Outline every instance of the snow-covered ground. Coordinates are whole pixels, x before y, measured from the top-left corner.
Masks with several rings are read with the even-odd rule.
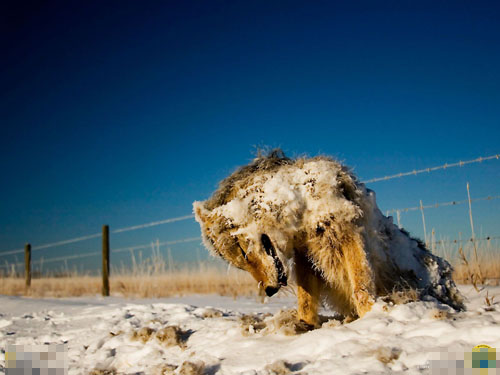
[[[4,373],[6,344],[22,345],[67,344],[70,374],[294,374],[429,373],[428,364],[434,353],[445,352],[466,353],[479,343],[500,349],[500,304],[486,305],[485,296],[496,296],[493,302],[500,299],[500,287],[488,287],[479,294],[472,287],[464,286],[460,288],[468,299],[466,312],[457,313],[432,301],[411,303],[395,306],[379,301],[364,318],[347,324],[331,319],[318,330],[302,332],[288,311],[279,313],[280,309],[290,309],[296,305],[293,297],[271,298],[264,304],[252,299],[242,298],[236,300],[215,296],[193,296],[163,299],[135,300],[116,298],[86,298],[40,299],[0,296],[0,373]]]

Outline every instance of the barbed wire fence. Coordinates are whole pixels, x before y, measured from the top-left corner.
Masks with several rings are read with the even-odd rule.
[[[420,205],[416,206],[390,209],[385,211],[386,215],[396,214],[398,227],[402,227],[401,220],[401,214],[412,211],[421,211],[424,230],[425,244],[433,246],[446,243],[452,243],[456,244],[460,243],[480,241],[488,241],[500,239],[500,235],[494,234],[476,239],[474,233],[470,239],[457,239],[437,241],[433,240],[429,241],[427,237],[425,221],[424,210],[428,209],[459,205],[469,203],[481,201],[492,201],[500,198],[500,195],[482,197],[456,201],[440,202],[431,204],[423,205],[421,200]],[[373,183],[438,171],[479,163],[490,160],[500,160],[500,154],[496,154],[459,162],[447,163],[441,165],[379,177],[360,181],[365,184]],[[194,215],[191,214],[120,228],[110,231],[111,234],[117,234],[127,232],[193,219]],[[37,252],[43,250],[98,238],[103,237],[102,233],[94,233],[88,235],[80,236],[68,239],[34,246],[30,247],[31,251]],[[93,251],[79,254],[74,254],[49,258],[45,259],[41,258],[30,263],[35,264],[41,264],[57,262],[64,262],[71,260],[85,258],[94,256],[98,257],[101,251]],[[201,242],[201,238],[199,237],[190,237],[167,241],[156,241],[156,246],[168,246],[182,243],[197,242]],[[150,243],[114,249],[110,249],[110,253],[131,252],[151,246],[152,242],[148,242]],[[26,262],[16,261],[10,263],[0,264],[0,271],[5,270],[16,270],[25,265]],[[19,254],[26,253],[26,249],[19,248],[0,252],[0,257]]]
[[[434,172],[434,171],[447,169],[457,167],[462,167],[469,164],[480,163],[484,161],[496,159],[497,161],[500,157],[500,154],[497,154],[484,157],[478,157],[478,158],[465,161],[460,161],[453,163],[446,163],[442,165],[415,170],[410,171],[406,172],[401,172],[396,174],[364,180],[361,182],[366,183],[370,183],[389,180],[418,174]]]
[[[442,202],[425,205],[422,204],[418,206],[409,207],[401,208],[395,208],[385,211],[387,217],[392,214],[396,213],[397,223],[398,227],[402,228],[401,218],[401,214],[412,211],[422,211],[425,209],[429,209],[450,206],[455,206],[474,202],[483,201],[490,201],[495,200],[500,198],[500,194],[496,196],[489,196],[477,198],[473,198],[465,200],[456,201]],[[426,233],[425,226],[425,217],[423,218],[424,233]],[[424,238],[426,235],[424,234]]]

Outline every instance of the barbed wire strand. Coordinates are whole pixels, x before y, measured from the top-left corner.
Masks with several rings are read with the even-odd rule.
[[[93,252],[81,254],[72,255],[63,257],[57,257],[45,259],[41,259],[33,262],[35,264],[42,263],[46,263],[58,261],[63,261],[67,260],[76,259],[87,257],[94,256],[102,254],[102,252],[97,251],[99,252]]]
[[[60,246],[64,245],[78,242],[94,238],[100,237],[102,233],[95,233],[97,234],[93,234],[85,236],[77,237],[70,239],[46,244],[32,247],[31,250],[34,251],[40,250],[52,247]],[[16,250],[8,251],[0,253],[0,256],[10,255],[12,254],[23,253],[25,249],[18,249]]]
[[[32,261],[31,263],[34,264],[38,264],[54,262],[59,261],[64,261],[72,259],[78,259],[101,254],[101,252],[88,252],[90,253],[79,254],[50,258],[46,259],[44,258],[37,260]],[[18,262],[16,263],[11,263],[4,265],[0,265],[0,268],[5,268],[5,267],[9,268],[13,266],[16,267],[20,266],[24,266],[25,262]]]
[[[25,250],[23,249],[19,249],[17,250],[7,251],[0,253],[0,256],[12,255],[13,254],[24,253]]]
[[[402,177],[424,173],[428,172],[427,173],[442,169],[446,169],[456,167],[461,167],[467,164],[478,163],[483,161],[495,159],[500,159],[500,154],[497,154],[489,156],[483,157],[479,157],[475,159],[465,161],[461,161],[453,163],[446,163],[442,165],[438,166],[430,167],[406,172],[402,172],[392,175],[382,177],[378,177],[366,180],[360,182],[366,183],[370,183],[389,180]]]
[[[138,249],[142,249],[152,245],[162,246],[175,244],[182,243],[186,243],[190,242],[199,241],[201,242],[201,237],[193,237],[189,238],[170,241],[160,242],[153,242],[148,244],[132,246],[133,247],[126,247],[113,250],[111,250],[111,253],[116,253],[128,251],[133,251]]]
[[[463,204],[468,202],[468,200],[462,200],[460,201],[441,202],[427,205],[423,205],[422,207],[418,206],[404,208],[392,209],[386,211],[386,216],[392,213],[402,212],[415,211],[420,210],[421,208],[425,209],[432,208],[436,208],[444,206],[450,206]],[[474,202],[486,200],[493,200],[500,199],[500,195],[498,196],[490,196],[478,198],[471,199],[471,202]]]
[[[201,242],[201,237],[191,237],[189,238],[181,239],[169,241],[157,242],[153,242],[146,244],[139,245],[111,250],[111,253],[118,253],[128,251],[132,251],[140,249],[145,249],[150,246],[154,245],[159,246],[166,246],[175,244],[192,242],[199,241]],[[92,252],[88,253],[78,254],[73,255],[57,257],[37,260],[32,262],[32,264],[44,263],[74,259],[77,259],[101,254],[101,252]],[[24,265],[24,262],[18,262],[16,263],[11,263],[7,265],[0,265],[0,268],[9,267],[13,264],[17,267],[17,266]]]
[[[192,215],[187,215],[175,218],[165,219],[166,220],[157,221],[149,223],[122,228],[111,231],[111,233],[120,233],[128,231],[136,230],[159,225],[175,222],[189,219],[194,218],[194,215],[190,214]]]
[[[149,227],[180,221],[192,218],[195,216],[193,215],[187,215],[179,217],[166,219],[129,227],[120,228],[110,232],[112,233],[119,233]],[[77,237],[65,240],[32,247],[32,251],[40,250],[52,247],[60,246],[64,245],[78,242],[94,238],[102,237],[102,233],[97,233],[85,236]],[[1,252],[0,256],[12,255],[13,254],[24,253],[24,249],[17,249],[15,250]]]
[[[483,241],[487,241],[500,239],[500,236],[486,236],[488,237],[480,238],[473,238],[473,237],[465,239],[444,240],[436,241],[432,242],[432,244],[436,244],[453,243],[462,243],[466,242]]]
[[[101,237],[101,233],[97,233],[91,235],[83,236],[71,239],[60,241],[42,245],[32,247],[32,251],[35,251],[44,249],[52,247],[65,245],[90,239],[95,238]]]

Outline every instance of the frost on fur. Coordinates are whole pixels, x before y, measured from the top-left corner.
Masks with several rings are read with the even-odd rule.
[[[418,297],[430,296],[457,309],[463,309],[462,299],[451,277],[451,267],[446,261],[430,253],[421,242],[410,237],[408,233],[394,225],[391,217],[385,217],[377,207],[375,193],[361,184],[348,168],[329,158],[324,157],[289,159],[280,150],[274,150],[266,156],[257,157],[251,164],[242,167],[221,182],[219,187],[210,199],[192,204],[196,219],[200,225],[205,246],[215,255],[252,274],[267,295],[273,295],[292,278],[298,286],[298,317],[311,325],[318,326],[317,305],[324,299],[340,313],[354,318],[362,316],[370,309],[376,297],[411,288],[418,291]]]

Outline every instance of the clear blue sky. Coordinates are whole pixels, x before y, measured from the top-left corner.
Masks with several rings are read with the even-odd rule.
[[[0,251],[21,248],[26,241],[39,244],[100,231],[102,223],[115,228],[189,214],[192,201],[208,198],[219,180],[251,159],[256,146],[281,146],[289,156],[327,154],[345,161],[364,179],[500,152],[500,6],[494,2],[363,1],[359,2],[181,1],[173,2],[121,1],[49,2],[0,6],[1,55],[0,62],[0,161]],[[500,160],[459,169],[369,185],[377,192],[382,209],[413,206],[421,199],[426,203],[465,199],[465,182],[470,180],[473,196],[499,195]],[[166,240],[198,235],[198,227],[191,221],[139,232],[114,240],[116,244],[132,245],[156,238]],[[434,220],[429,212],[429,225],[449,237],[467,229],[466,211],[443,211]],[[478,226],[489,234],[499,234],[499,201],[476,205]],[[402,222],[421,237],[418,214],[407,214]],[[74,247],[47,251],[46,257],[80,251]]]

